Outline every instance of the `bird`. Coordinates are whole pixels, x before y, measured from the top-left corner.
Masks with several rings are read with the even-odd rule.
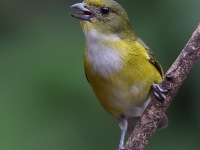
[[[119,145],[119,150],[124,149],[125,136],[127,132],[130,134],[151,100],[151,95],[153,94],[163,100],[166,100],[165,90],[159,86],[163,78],[163,71],[161,66],[158,62],[148,46],[140,39],[132,29],[128,16],[124,8],[117,2],[113,0],[84,0],[83,2],[72,5],[71,8],[78,9],[78,12],[71,13],[71,16],[79,20],[85,36],[86,46],[84,52],[84,63],[85,75],[95,94],[98,100],[102,106],[109,114],[117,119],[121,130],[121,133]],[[159,128],[164,128],[167,126],[168,122],[167,116],[164,114],[159,123]]]

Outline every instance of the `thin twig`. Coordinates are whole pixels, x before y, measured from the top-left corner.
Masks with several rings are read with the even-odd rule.
[[[167,72],[161,84],[160,85],[163,89],[167,89],[168,90],[167,94],[166,92],[167,100],[163,102],[160,101],[157,97],[153,96],[151,102],[143,114],[140,121],[138,123],[135,128],[133,132],[129,137],[127,142],[125,146],[126,150],[144,150],[145,147],[148,143],[153,134],[156,130],[159,123],[160,118],[161,118],[167,109],[183,83],[186,78],[187,75],[190,71],[199,57],[200,57],[200,23],[199,25],[188,42],[185,47],[176,60]]]

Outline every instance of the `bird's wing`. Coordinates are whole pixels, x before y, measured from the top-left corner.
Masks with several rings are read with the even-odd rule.
[[[149,47],[139,38],[137,40],[140,44],[144,46],[148,53],[149,57],[149,62],[154,65],[161,75],[163,78],[164,75],[163,70],[161,66],[156,59],[153,53],[151,52]]]

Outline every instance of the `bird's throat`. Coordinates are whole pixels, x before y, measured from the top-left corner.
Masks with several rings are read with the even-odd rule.
[[[115,44],[117,42],[120,40],[116,35],[103,35],[96,31],[97,30],[92,30],[90,31],[85,31],[86,45],[86,49],[85,54],[86,60],[90,63],[92,67],[91,69],[96,73],[103,77],[108,77],[115,73],[123,68],[122,61],[122,57],[120,52],[116,49]]]

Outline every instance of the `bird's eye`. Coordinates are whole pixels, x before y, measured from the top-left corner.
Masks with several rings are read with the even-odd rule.
[[[102,6],[101,9],[100,9],[102,14],[108,14],[110,12],[110,8],[106,6]]]

